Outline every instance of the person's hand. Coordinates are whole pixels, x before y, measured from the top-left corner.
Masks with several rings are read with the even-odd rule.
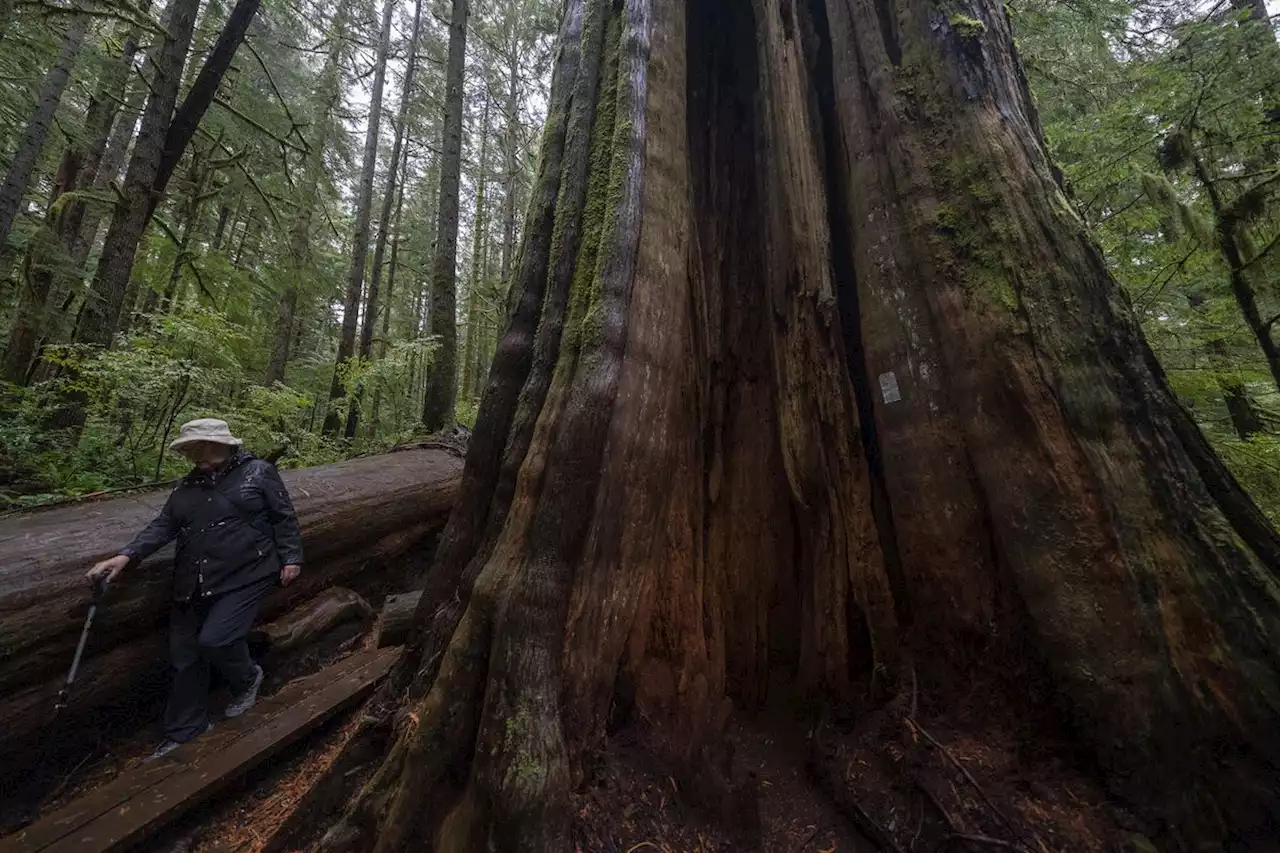
[[[88,579],[92,582],[100,581],[106,583],[111,583],[128,564],[130,558],[125,555],[118,555],[99,562],[92,567],[87,574]]]
[[[280,573],[280,580],[281,586],[287,586],[298,577],[301,571],[301,566],[296,564],[284,565]]]

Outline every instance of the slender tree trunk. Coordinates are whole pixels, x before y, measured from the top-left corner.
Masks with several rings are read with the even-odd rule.
[[[147,227],[155,201],[151,196],[162,159],[166,156],[167,136],[178,94],[178,88],[200,0],[175,0],[165,11],[164,23],[167,36],[149,57],[150,91],[125,179],[105,240],[89,297],[82,312],[77,332],[79,342],[108,346],[118,326],[138,244]]]
[[[406,185],[408,180],[408,146],[404,146],[399,167],[401,177],[397,191],[391,241],[391,252],[387,270],[386,308],[382,315],[382,325],[377,357],[381,360],[385,358],[391,335],[392,302],[398,265],[399,250],[403,233],[401,229],[402,216]],[[369,432],[371,436],[376,436],[378,432],[381,401],[381,386],[375,389],[372,407]]]
[[[175,257],[165,289],[158,301],[158,311],[171,312],[176,310],[182,271],[188,260],[193,228],[199,219],[201,205],[199,196],[200,186],[196,183],[186,203],[178,243],[175,249]],[[149,307],[156,291],[150,290],[148,297]],[[150,313],[150,308],[146,308],[143,313]]]
[[[41,363],[39,355],[47,346],[63,342],[74,336],[80,312],[71,308],[80,302],[78,292],[86,274],[85,267],[103,218],[105,206],[100,203],[83,204],[73,200],[60,212],[58,223],[69,257],[61,272],[52,269],[43,261],[31,264],[33,273],[52,277],[52,289],[45,303],[52,308],[39,325],[42,333],[26,377],[26,382],[48,378],[49,369],[31,370]],[[136,32],[131,32],[134,42],[126,40],[125,53],[117,69],[121,74],[119,100],[109,94],[104,100],[112,105],[114,114],[109,120],[109,136],[99,157],[95,158],[92,147],[79,170],[80,189],[91,189],[96,194],[107,194],[112,182],[119,180],[146,94],[145,84],[141,81],[130,82],[128,75],[137,49]]]
[[[268,385],[285,381],[290,341],[295,339],[297,307],[302,283],[311,265],[311,229],[315,211],[320,202],[320,190],[324,172],[324,154],[341,94],[339,68],[349,11],[349,1],[341,0],[330,24],[330,48],[315,91],[313,112],[318,130],[314,135],[304,172],[305,187],[302,206],[292,227],[289,248],[289,276],[279,304],[273,339],[272,354],[268,364],[265,380]]]
[[[453,420],[457,393],[456,266],[461,160],[463,90],[469,5],[468,0],[452,0],[449,45],[446,66],[446,87],[442,141],[441,175],[431,285],[431,330],[439,338],[440,344],[430,368],[427,391],[423,409],[423,423],[428,431],[438,430]]]
[[[1211,359],[1212,369],[1217,376],[1217,382],[1234,429],[1241,440],[1247,440],[1263,430],[1263,423],[1243,383],[1236,379],[1227,377],[1225,372],[1229,370],[1232,360],[1225,343],[1220,337],[1210,337],[1207,346]],[[1194,292],[1188,295],[1188,303],[1193,310],[1201,314],[1205,312],[1206,300],[1202,294]]]
[[[148,220],[162,197],[169,181],[195,133],[200,121],[216,96],[219,87],[261,4],[261,0],[237,0],[203,66],[168,126],[161,158],[155,174],[148,213]]]
[[[379,229],[376,237],[369,285],[359,343],[359,357],[366,360],[372,359],[374,331],[378,318],[381,278],[392,214],[393,202],[397,195],[397,187],[403,180],[400,170],[417,61],[417,51],[421,28],[422,0],[415,2],[414,20],[408,50],[406,70],[396,122],[393,146],[389,163],[387,182],[379,218]],[[345,429],[345,437],[352,440],[356,435],[363,391],[359,391],[356,399],[349,408]],[[389,294],[385,313],[390,316]]]
[[[12,21],[14,8],[14,0],[0,0],[0,44],[3,44],[8,27]]]
[[[324,435],[337,436],[341,424],[338,412],[334,404],[346,395],[338,371],[355,354],[356,338],[368,248],[372,198],[376,170],[384,84],[394,0],[385,0],[371,92],[362,173],[357,197],[351,259],[347,277],[342,330],[330,394],[330,405],[323,427]]]
[[[726,699],[750,709],[767,699],[876,697],[895,687],[908,653],[932,702],[966,708],[976,683],[991,684],[998,704],[1032,716],[1054,701],[1114,794],[1164,828],[1159,849],[1269,849],[1280,810],[1280,660],[1280,541],[1175,400],[1127,302],[1053,175],[1001,2],[978,0],[956,24],[930,0],[896,0],[891,11],[866,1],[569,0],[511,312],[468,452],[462,488],[424,587],[414,648],[385,690],[410,699],[380,766],[321,844],[322,850],[570,850],[570,789],[587,756],[623,723],[639,728],[670,762],[690,759],[724,722]],[[858,775],[841,763],[829,782],[860,803]],[[955,845],[954,830],[932,825],[916,850]],[[913,844],[904,809],[886,831],[901,850]],[[886,766],[910,763],[889,749]]]
[[[214,233],[211,244],[211,248],[215,251],[220,250],[222,246],[226,225],[231,212],[230,207],[224,203],[219,206],[219,213]]]
[[[489,99],[486,91],[482,113],[481,132],[481,145],[477,170],[477,189],[474,218],[470,281],[468,285],[466,317],[466,336],[460,381],[462,399],[470,401],[476,392],[477,366],[480,351],[477,346],[480,303],[478,292],[485,282],[483,257],[487,247],[486,185],[487,175],[489,120]]]
[[[516,190],[519,176],[518,153],[520,124],[518,95],[520,46],[516,34],[517,23],[515,15],[511,15],[508,51],[509,68],[507,97],[505,106],[506,118],[506,127],[503,139],[504,176],[503,181],[503,231],[501,265],[501,277],[504,289],[509,285],[512,265],[517,236],[517,219]]]
[[[1214,215],[1219,237],[1219,247],[1223,258],[1227,265],[1231,290],[1243,317],[1263,353],[1278,391],[1280,391],[1280,347],[1274,337],[1274,326],[1280,315],[1270,320],[1263,320],[1254,289],[1246,272],[1246,261],[1240,248],[1232,219],[1229,215],[1216,181],[1201,156],[1197,154],[1192,157],[1195,174],[1208,195]]]
[[[36,164],[89,27],[91,16],[82,13],[69,17],[57,57],[44,78],[33,112],[25,127],[0,190],[0,258],[8,254],[8,244],[12,228]]]

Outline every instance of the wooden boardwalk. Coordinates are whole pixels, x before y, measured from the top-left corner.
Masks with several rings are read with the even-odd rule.
[[[127,849],[217,792],[220,788],[306,734],[336,713],[365,697],[390,669],[400,649],[393,647],[355,654],[313,675],[293,682],[240,718],[218,722],[210,733],[159,760],[121,773],[116,779],[8,837],[0,839],[0,853],[105,853]]]

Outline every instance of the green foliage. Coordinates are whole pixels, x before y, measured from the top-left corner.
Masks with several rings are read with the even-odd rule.
[[[10,484],[10,496],[39,487],[38,500],[54,495],[69,495],[181,476],[187,469],[186,462],[166,449],[181,423],[199,417],[217,416],[226,419],[250,449],[264,455],[285,444],[290,450],[280,464],[287,467],[334,461],[350,454],[351,449],[322,439],[313,429],[316,395],[278,384],[270,388],[247,380],[244,359],[252,350],[249,332],[220,313],[198,307],[141,324],[140,331],[123,337],[111,351],[97,351],[74,345],[58,347],[48,356],[58,375],[23,389],[10,387],[0,407],[0,442],[11,459],[23,462],[19,482]],[[60,412],[84,411],[83,429],[74,424],[59,429]]]
[[[1013,24],[1053,157],[1066,175],[1077,208],[1094,229],[1110,265],[1129,295],[1173,388],[1235,474],[1274,521],[1280,516],[1280,390],[1236,301],[1223,233],[1232,235],[1247,266],[1236,275],[1249,288],[1264,319],[1280,314],[1280,252],[1265,253],[1280,233],[1275,201],[1280,190],[1280,47],[1270,26],[1248,18],[1249,9],[1161,0],[1020,1]],[[1254,420],[1237,422],[1227,404],[1228,393],[1243,394]]]

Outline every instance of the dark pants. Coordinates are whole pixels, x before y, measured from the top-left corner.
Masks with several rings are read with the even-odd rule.
[[[216,667],[234,695],[240,693],[252,686],[256,675],[255,666],[249,655],[247,637],[264,598],[276,583],[272,578],[211,598],[175,604],[171,613],[170,646],[174,677],[164,719],[166,737],[181,744],[201,734],[208,723],[207,698],[209,690],[210,666]]]

